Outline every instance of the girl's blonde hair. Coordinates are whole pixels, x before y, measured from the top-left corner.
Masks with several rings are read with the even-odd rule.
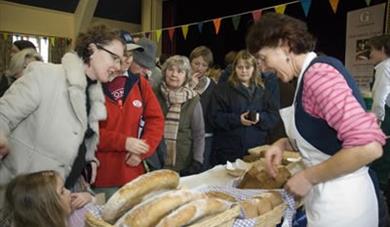
[[[162,66],[161,72],[162,70],[163,81],[165,81],[166,70],[171,67],[173,66],[177,66],[180,70],[184,71],[186,75],[186,79],[182,86],[186,85],[191,79],[192,77],[192,71],[191,66],[189,60],[186,56],[176,55],[173,56],[168,58]]]
[[[11,180],[7,186],[5,195],[6,209],[10,212],[10,216],[14,227],[38,227],[47,226],[66,227],[68,215],[65,209],[61,199],[56,190],[57,184],[60,177],[58,173],[54,171],[42,171],[28,174],[20,175]]]
[[[35,61],[42,61],[42,57],[37,53],[35,49],[29,48],[20,51],[14,55],[11,59],[9,68],[7,72],[7,76],[15,77],[17,75],[23,72],[23,71],[26,67],[28,63],[28,60]]]
[[[243,60],[246,63],[253,66],[254,68],[252,76],[250,79],[250,85],[255,84],[253,85],[264,87],[264,84],[261,78],[260,73],[258,69],[256,60],[254,56],[250,54],[247,50],[240,50],[242,51],[238,52],[233,62],[233,69],[231,74],[228,80],[229,83],[236,87],[237,86],[241,83],[237,75],[236,70],[235,70],[239,60]]]

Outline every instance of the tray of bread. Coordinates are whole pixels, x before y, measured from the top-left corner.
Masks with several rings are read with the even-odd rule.
[[[247,224],[252,223],[254,224],[244,226],[257,226],[262,227],[275,226],[281,219],[286,206],[280,193],[274,193],[261,190],[249,190],[230,187],[210,188],[207,190],[191,189],[193,190],[178,188],[180,178],[176,172],[169,170],[158,170],[143,175],[121,187],[102,207],[99,213],[86,213],[86,226],[93,227],[149,227],[153,226],[166,227],[183,226],[202,227],[206,226],[211,227],[215,226],[224,227],[239,226],[235,223],[243,222]]]

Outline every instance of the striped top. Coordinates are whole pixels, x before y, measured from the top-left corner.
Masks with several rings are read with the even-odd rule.
[[[385,136],[377,124],[375,115],[364,110],[353,95],[351,90],[344,78],[333,66],[322,63],[314,63],[306,72],[304,78],[303,95],[302,100],[305,111],[314,117],[320,118],[326,120],[330,127],[334,128],[337,132],[337,138],[341,141],[344,148],[348,148],[356,146],[365,145],[371,142],[376,141],[385,145]]]

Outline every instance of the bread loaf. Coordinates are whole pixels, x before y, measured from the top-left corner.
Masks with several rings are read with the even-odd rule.
[[[179,176],[175,171],[169,170],[158,170],[140,176],[122,187],[112,196],[104,206],[102,212],[102,218],[109,223],[113,223],[131,208],[140,202],[145,195],[151,192],[156,190],[167,189],[174,189],[178,187],[179,181]]]
[[[243,201],[242,200],[239,204],[242,209],[244,213],[246,218],[254,218],[264,214],[273,209],[272,204],[269,198],[263,197],[265,198],[254,198]]]
[[[88,211],[85,215],[85,227],[113,227],[112,225],[99,218],[96,217],[96,216],[89,212]]]
[[[167,216],[162,219],[157,225],[157,227],[178,227],[190,224],[199,219],[207,216],[217,214],[226,210],[230,208],[230,203],[219,199],[211,198],[201,199],[195,200],[184,205],[172,212]]]
[[[273,189],[282,188],[283,186],[291,176],[290,172],[283,166],[278,167],[278,173],[276,177],[276,178],[271,177],[266,171],[263,166],[259,165],[254,165],[244,176],[238,187],[238,188],[247,189]]]
[[[224,200],[231,202],[236,202],[236,199],[232,196],[226,193],[218,191],[210,191],[205,193],[208,197],[221,199]]]
[[[149,227],[154,226],[165,216],[173,210],[184,204],[188,202],[196,199],[205,198],[205,195],[197,192],[192,192],[188,190],[179,190],[175,191],[171,191],[151,198],[139,204],[132,209],[116,222],[114,226],[129,227]]]

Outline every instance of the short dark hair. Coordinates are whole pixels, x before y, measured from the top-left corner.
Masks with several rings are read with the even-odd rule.
[[[383,48],[386,55],[389,56],[390,56],[390,35],[388,34],[385,34],[381,35],[375,36],[369,39],[368,44],[371,48],[373,48],[377,50],[381,50]]]
[[[82,58],[84,62],[85,63],[89,63],[90,59],[89,57],[93,54],[92,53],[89,47],[90,44],[93,43],[97,44],[106,45],[110,43],[114,40],[120,41],[124,46],[125,44],[120,35],[120,31],[118,30],[112,30],[108,29],[108,27],[104,25],[97,25],[92,27],[85,33],[80,33],[77,38],[75,44],[75,51],[77,52],[78,56]]]
[[[34,48],[32,49],[36,50],[36,46],[31,42],[27,40],[18,40],[13,42],[13,46],[14,44],[19,50],[20,51],[27,48]]]
[[[277,47],[280,41],[286,42],[290,48],[293,53],[298,54],[306,53],[314,50],[315,44],[316,42],[314,37],[308,32],[307,25],[302,21],[292,17],[282,14],[273,13],[269,13],[262,16],[260,20],[251,27],[247,35],[246,40],[246,44],[248,49],[250,53],[255,54],[264,47]]]

